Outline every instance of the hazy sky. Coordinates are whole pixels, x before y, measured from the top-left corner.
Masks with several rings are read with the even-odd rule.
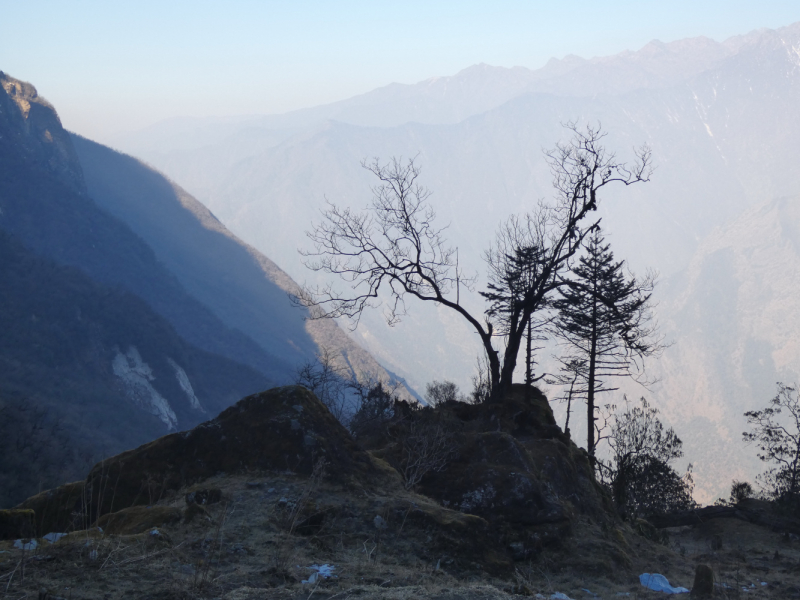
[[[451,75],[475,63],[539,68],[550,58],[574,54],[587,58],[639,48],[655,38],[666,42],[702,34],[719,41],[760,27],[777,28],[800,20],[800,2],[781,0],[648,0],[601,2],[594,0],[460,2],[355,0],[231,1],[226,2],[147,0],[129,2],[0,0],[3,30],[0,40],[0,70],[34,84],[57,108],[67,128],[102,141],[115,132],[139,128],[172,116],[234,115],[281,112],[346,98],[393,82],[412,83],[437,75]]]

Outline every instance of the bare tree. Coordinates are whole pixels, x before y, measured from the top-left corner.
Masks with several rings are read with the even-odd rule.
[[[743,440],[748,443],[756,443],[759,451],[757,455],[760,460],[774,465],[758,478],[767,496],[779,501],[795,511],[800,507],[800,393],[797,386],[791,386],[778,382],[778,392],[766,408],[755,411],[749,411],[744,414],[753,431],[743,433]]]
[[[476,368],[475,373],[471,378],[472,388],[468,397],[472,404],[481,404],[490,400],[491,394],[491,383],[489,362],[485,352],[476,356]]]
[[[425,475],[432,472],[440,472],[445,469],[456,452],[453,433],[442,423],[412,417],[407,422],[399,441],[401,452],[399,468],[406,489],[411,489],[421,482]]]
[[[459,387],[453,382],[447,380],[443,381],[434,380],[426,385],[426,389],[425,398],[430,406],[435,406],[449,402],[464,402],[466,400],[460,392]]]
[[[308,268],[337,275],[350,285],[350,293],[341,293],[328,286],[306,289],[297,296],[301,303],[311,308],[312,317],[348,317],[356,324],[365,308],[380,305],[383,293],[387,298],[385,315],[388,323],[395,323],[406,313],[406,297],[433,302],[455,311],[471,325],[478,335],[488,360],[492,399],[499,402],[510,389],[522,340],[531,317],[546,305],[552,293],[563,285],[572,260],[585,237],[600,221],[587,218],[597,209],[598,191],[612,183],[630,184],[648,180],[650,172],[650,151],[644,146],[632,167],[620,162],[600,144],[605,134],[592,126],[580,131],[575,124],[567,124],[574,137],[547,153],[557,197],[552,205],[541,204],[525,222],[542,228],[536,275],[515,298],[503,317],[509,326],[502,333],[496,335],[491,313],[483,320],[470,313],[460,302],[461,286],[471,290],[474,279],[465,277],[457,266],[455,250],[444,239],[444,228],[434,225],[435,213],[428,203],[430,192],[416,183],[420,172],[413,160],[404,163],[396,159],[383,166],[377,160],[364,164],[381,182],[373,188],[373,200],[364,212],[329,204],[321,220],[308,235],[315,248],[305,253]],[[506,342],[502,361],[493,343],[500,334]]]
[[[349,370],[336,364],[334,354],[328,347],[321,347],[315,361],[308,361],[298,368],[295,378],[295,384],[303,386],[313,392],[339,422],[347,427],[352,411],[352,400],[349,396],[348,391],[355,378]]]
[[[686,474],[682,477],[668,464],[683,456],[682,442],[672,428],[665,429],[657,415],[659,411],[648,403],[644,397],[640,399],[641,406],[628,406],[624,412],[617,415],[608,438],[612,453],[610,461],[598,461],[599,473],[602,479],[609,484],[618,510],[625,516],[644,516],[654,513],[662,513],[693,508],[694,504],[692,497],[693,484],[690,464]]]

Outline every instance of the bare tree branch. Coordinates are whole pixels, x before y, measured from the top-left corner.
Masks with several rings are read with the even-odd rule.
[[[531,261],[525,268],[525,275],[506,298],[507,306],[502,308],[503,294],[491,288],[484,296],[491,302],[484,321],[471,314],[460,302],[460,286],[472,290],[476,277],[465,276],[458,265],[456,250],[446,243],[445,228],[435,225],[435,213],[429,203],[431,192],[418,183],[420,171],[414,160],[394,159],[383,165],[377,159],[361,164],[381,182],[372,188],[373,198],[363,212],[329,203],[320,220],[307,234],[314,248],[304,252],[306,266],[315,271],[333,274],[349,285],[349,290],[339,292],[329,285],[307,287],[294,298],[296,302],[311,309],[311,318],[348,318],[355,329],[365,309],[383,305],[387,323],[394,325],[406,314],[408,297],[440,304],[460,314],[477,332],[488,360],[492,400],[500,400],[510,388],[521,342],[533,316],[547,306],[551,294],[566,282],[565,277],[582,242],[600,221],[586,219],[597,207],[598,191],[608,184],[646,182],[650,174],[650,151],[645,147],[637,152],[637,160],[631,167],[618,161],[600,145],[605,134],[595,127],[580,129],[573,123],[567,123],[573,139],[546,153],[553,175],[556,198],[552,205],[541,204],[532,214],[509,220],[499,233],[497,243],[485,256],[496,283],[502,280],[505,257],[521,252]],[[502,363],[493,342],[498,331],[506,340]]]

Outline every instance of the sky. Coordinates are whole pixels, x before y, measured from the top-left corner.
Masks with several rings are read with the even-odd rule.
[[[648,0],[472,1],[299,0],[158,1],[0,1],[3,29],[0,39],[0,70],[35,85],[41,95],[55,105],[66,128],[99,141],[176,116],[220,116],[279,113],[343,99],[395,82],[412,84],[434,76],[448,76],[477,63],[538,69],[550,59],[572,54],[587,58],[638,49],[656,38],[664,42],[703,35],[719,41],[763,27],[778,28],[800,20],[800,3],[783,0],[671,0]]]

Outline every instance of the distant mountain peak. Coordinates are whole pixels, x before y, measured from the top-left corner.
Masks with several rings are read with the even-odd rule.
[[[25,119],[29,116],[31,103],[38,104],[56,112],[52,105],[43,98],[39,96],[37,90],[32,84],[16,79],[0,70],[0,84],[11,99],[16,103]]]

